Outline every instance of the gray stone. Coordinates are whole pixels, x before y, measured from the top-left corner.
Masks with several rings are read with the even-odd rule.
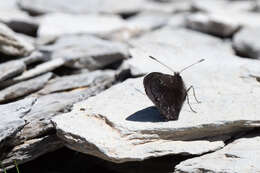
[[[42,135],[47,133],[53,129],[53,125],[50,123],[50,119],[55,116],[62,113],[70,111],[73,104],[80,101],[88,98],[89,97],[97,94],[111,86],[114,81],[114,77],[107,77],[106,79],[98,82],[94,85],[87,87],[80,87],[70,91],[60,92],[55,93],[46,95],[39,97],[32,110],[23,118],[28,122],[16,137],[18,141],[22,141],[35,138]]]
[[[210,13],[221,12],[245,12],[251,10],[252,7],[254,3],[253,1],[239,1],[221,0],[216,1],[200,0],[193,0],[191,6],[192,10],[195,11],[201,11]]]
[[[14,147],[8,154],[5,158],[5,159],[1,161],[2,166],[6,169],[9,169],[15,167],[14,160],[19,165],[24,163],[35,159],[42,155],[46,154],[46,153],[54,151],[62,147],[63,145],[60,140],[58,140],[56,135],[51,135],[43,137],[26,141],[22,144]],[[1,168],[0,169],[0,171],[4,171]]]
[[[157,71],[172,74],[169,70],[147,57],[151,55],[155,57],[177,71],[204,57],[206,61],[181,73],[187,87],[194,85],[198,99],[203,103],[197,104],[191,93],[189,98],[192,108],[199,113],[193,113],[185,101],[178,120],[165,122],[160,115],[158,110],[154,108],[152,103],[144,93],[143,78],[130,79],[120,84],[116,85],[94,97],[82,102],[75,104],[71,112],[56,117],[52,120],[57,130],[57,135],[64,141],[66,146],[74,150],[84,153],[89,154],[114,162],[138,161],[152,157],[174,154],[196,155],[217,150],[223,147],[223,141],[231,137],[236,133],[245,132],[260,126],[258,105],[260,104],[258,97],[260,90],[258,82],[249,76],[252,71],[260,73],[260,62],[253,61],[236,57],[221,40],[205,34],[179,29],[164,28],[146,35],[135,41],[134,48],[131,52],[133,64],[144,73]]]
[[[185,22],[188,15],[190,15],[190,13],[177,13],[179,14],[175,14],[170,17],[168,21],[167,25],[171,27],[183,27],[184,29],[185,25]]]
[[[90,0],[86,1],[76,0],[56,0],[55,2],[51,0],[20,0],[19,2],[19,6],[23,9],[33,14],[40,14],[52,12],[59,12],[79,14],[86,13],[122,13],[126,14],[130,13],[135,13],[139,11],[144,4],[145,0],[126,0],[123,2],[119,0],[113,0],[109,1],[103,0]]]
[[[52,76],[52,73],[48,73],[39,77],[34,78],[27,81],[24,81],[17,84],[11,86],[0,91],[0,103],[9,101],[14,99],[17,98],[28,95],[29,94],[37,91],[43,88],[44,86]]]
[[[128,21],[128,26],[132,28],[136,33],[140,34],[140,33],[149,31],[163,26],[166,25],[170,17],[170,14],[166,13],[158,12],[142,12],[144,13],[139,13],[139,14],[129,18],[127,21]]]
[[[40,14],[53,12],[70,13],[76,14],[91,13],[99,13],[122,14],[133,14],[142,11],[161,11],[171,13],[176,12],[180,12],[189,10],[189,0],[175,1],[168,2],[162,3],[153,1],[145,0],[123,0],[125,1],[117,0],[112,0],[108,1],[104,0],[90,0],[86,1],[76,0],[56,0],[55,2],[51,0],[19,0],[19,4],[21,8],[33,14]]]
[[[128,52],[128,47],[124,44],[119,42],[102,40],[102,39],[93,36],[87,35],[72,35],[70,36],[65,36],[58,39],[53,45],[42,47],[41,50],[52,52],[51,57],[54,59],[60,58],[70,60],[70,62],[65,65],[75,68],[86,68],[90,70],[94,70],[99,69],[127,58],[129,53]]]
[[[50,72],[55,69],[64,65],[64,64],[69,61],[64,58],[58,58],[56,59],[55,59],[48,61],[36,66],[36,67],[24,72],[22,75],[18,76],[13,79],[13,82],[26,80],[27,79],[40,75],[45,73]]]
[[[28,42],[14,33],[14,32],[5,25],[1,23],[0,24],[0,43],[1,43],[0,47],[0,51],[2,54],[14,56],[25,56],[29,54],[34,49],[33,45],[32,45]]]
[[[97,94],[102,91],[111,86],[114,81],[114,77],[108,77],[104,80],[96,81],[96,85],[94,85],[84,88],[77,88],[71,91],[61,92],[50,94],[44,96],[40,96],[36,94],[30,99],[37,98],[29,108],[29,110],[25,109],[26,107],[23,102],[24,109],[20,108],[14,104],[3,105],[6,110],[12,110],[15,108],[23,110],[22,116],[19,116],[22,123],[17,129],[11,129],[16,131],[11,134],[7,135],[8,130],[0,130],[0,137],[2,137],[1,131],[4,135],[5,139],[2,141],[7,141],[6,139],[8,136],[8,143],[5,144],[5,147],[12,150],[6,150],[4,154],[0,156],[3,163],[5,167],[10,168],[13,166],[14,160],[17,160],[18,163],[24,163],[34,159],[39,156],[46,153],[57,149],[62,146],[60,140],[56,139],[53,135],[54,130],[53,126],[50,121],[51,118],[62,113],[70,111],[71,108],[74,103],[81,101],[89,97]],[[6,123],[6,121],[3,121],[3,126],[5,129],[11,125],[11,123]],[[7,116],[9,112],[0,115]],[[2,120],[0,123],[0,128],[1,126]]]
[[[197,50],[200,51],[204,51],[206,54],[208,50],[205,51],[205,44],[209,47],[213,46],[220,51],[228,52],[232,53],[233,51],[230,45],[227,43],[216,37],[215,37],[205,34],[187,29],[183,28],[177,28],[165,27],[158,30],[145,34],[140,37],[139,38],[130,40],[130,44],[135,47],[148,47],[149,49],[149,45],[159,44],[167,46],[172,45],[174,46],[172,47],[180,47],[180,50],[188,49],[189,48],[193,50],[193,51]],[[143,51],[146,52],[145,48]],[[153,51],[156,52],[156,50]]]
[[[38,36],[42,39],[44,39],[56,37],[67,34],[80,34],[84,33],[88,34],[107,35],[114,31],[120,30],[125,28],[126,24],[119,16],[115,15],[88,14],[85,15],[81,14],[76,15],[59,13],[56,13],[52,14],[48,14],[43,16],[40,20],[40,26],[38,32]],[[66,23],[66,25],[63,24]]]
[[[101,68],[105,66],[110,64],[111,62],[121,60],[127,57],[128,53],[127,46],[124,44],[117,42],[103,40],[99,38],[93,36],[87,35],[72,35],[70,36],[65,36],[60,38],[56,41],[54,45],[42,47],[41,50],[46,51],[52,52],[52,58],[64,58],[76,61],[74,67],[84,67],[95,68]],[[81,62],[77,62],[77,59],[80,59]]]
[[[2,22],[4,23],[10,28],[16,32],[23,33],[28,35],[32,35],[34,36],[36,34],[38,27],[37,21],[33,18],[31,17],[25,12],[18,9],[7,9],[9,8],[0,10],[0,22]]]
[[[28,65],[38,62],[43,62],[48,60],[49,58],[41,52],[37,51],[32,52],[29,56],[23,58],[22,61],[27,65]]]
[[[195,0],[197,1],[193,1],[192,7],[194,11],[199,11],[203,12],[207,14],[206,16],[209,16],[210,19],[218,19],[217,21],[231,25],[235,25],[246,26],[256,27],[260,25],[259,19],[260,15],[259,13],[254,13],[249,11],[252,7],[252,3],[255,3],[252,1],[231,1],[223,0],[215,1],[199,0]],[[206,21],[206,17],[204,17],[205,22],[209,20],[207,19]]]
[[[173,141],[170,136],[171,132],[165,129],[171,125],[169,123],[164,129],[160,130],[158,128],[161,123],[143,122],[133,122],[125,120],[131,113],[126,110],[126,104],[132,107],[136,106],[135,102],[142,104],[144,99],[133,100],[133,98],[129,95],[136,95],[132,85],[122,84],[126,86],[123,88],[121,84],[108,90],[108,92],[104,92],[95,97],[89,98],[88,107],[84,106],[85,103],[76,104],[76,108],[73,112],[56,117],[52,120],[56,127],[58,136],[64,141],[66,146],[70,148],[83,153],[90,154],[103,159],[118,163],[129,161],[139,161],[153,157],[157,157],[172,154],[196,155],[222,148],[224,144],[220,141],[216,142],[202,141],[191,142],[179,141]],[[108,108],[109,107],[117,114],[109,114],[101,111]],[[96,101],[99,95],[102,96],[102,100],[103,108],[99,107],[100,103]],[[140,127],[144,125],[143,131],[139,131],[138,126]],[[111,120],[110,116],[115,118],[113,119],[118,119],[118,122]],[[98,105],[95,109],[93,106],[93,101]],[[100,111],[95,110],[98,106]],[[88,126],[88,130],[83,130]],[[111,100],[107,100],[109,96]],[[129,99],[127,104],[127,96]],[[131,91],[127,88],[130,87]]]
[[[227,173],[242,172],[260,172],[259,160],[260,161],[259,153],[260,149],[259,145],[260,140],[259,133],[254,137],[250,136],[246,136],[240,139],[238,139],[224,147],[224,148],[218,151],[195,158],[189,159],[180,163],[176,168],[175,173],[181,173],[192,172],[197,173],[202,172],[223,173],[223,172]]]
[[[260,27],[256,28],[244,27],[246,28],[241,29],[234,37],[233,42],[233,46],[237,54],[243,56],[250,58],[256,59],[260,59],[260,35],[259,30],[260,32]]]
[[[1,119],[0,124],[0,150],[3,151],[3,147],[10,143],[11,140],[14,135],[25,125],[25,121],[21,118],[32,109],[31,108],[35,102],[35,98],[27,98],[16,102],[4,105],[0,105],[1,114],[0,115]],[[0,158],[1,160],[3,152],[2,153],[1,151]]]
[[[226,15],[225,13],[223,17],[221,14],[217,15],[211,14],[199,13],[195,13],[197,14],[190,15],[186,20],[186,26],[191,29],[198,30],[198,31],[207,33],[218,36],[223,37],[230,37],[236,32],[240,29],[240,27],[239,23],[235,22],[234,23],[231,17],[230,20],[227,20]]]
[[[10,61],[0,64],[0,81],[3,82],[3,81],[18,75],[24,72],[26,68],[26,66],[24,62],[19,60],[14,60],[16,61]]]
[[[16,4],[17,0],[9,0],[7,1],[1,1],[0,4],[0,8],[1,10],[5,10],[10,9],[8,10],[12,9],[16,9],[17,8]]]
[[[47,85],[40,91],[39,90],[39,94],[47,94],[57,92],[72,90],[76,88],[91,87],[96,85],[103,81],[105,81],[110,78],[112,78],[115,76],[115,72],[111,71],[96,71],[92,72],[81,74],[66,76],[58,78],[53,79],[49,81]]]

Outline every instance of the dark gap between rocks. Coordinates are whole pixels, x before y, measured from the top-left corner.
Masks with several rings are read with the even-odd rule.
[[[53,70],[52,72],[57,75],[60,76],[65,76],[77,74],[81,74],[82,73],[81,70],[83,69],[79,69],[65,66],[60,66],[62,67],[59,67]]]
[[[138,12],[130,12],[128,13],[122,13],[120,14],[121,18],[126,19],[130,18],[131,17],[136,16],[136,15],[140,13]]]
[[[253,129],[248,131],[244,131],[239,133],[234,134],[231,138],[225,141],[224,140],[225,146],[231,143],[240,138],[250,138],[254,137],[259,136],[260,132],[260,128],[253,128]]]
[[[11,29],[17,33],[21,33],[26,35],[31,36],[36,38],[37,37],[37,33],[39,26],[36,24],[28,24],[27,22],[19,21],[11,21],[7,23],[6,23]]]
[[[129,162],[118,164],[103,160],[93,156],[80,153],[69,149],[64,147],[64,148],[58,150],[44,155],[32,161],[18,166],[21,173],[36,173],[34,172],[40,173],[69,173],[73,172],[80,173],[94,172],[113,173],[142,173],[146,172],[153,173],[168,173],[174,171],[174,167],[182,161],[186,160],[195,156],[184,156],[178,155],[172,156],[166,156],[157,158],[153,158],[138,162],[138,161],[133,162]],[[17,173],[15,168],[8,170],[8,173]]]
[[[20,56],[16,56],[6,55],[0,52],[0,63],[8,62],[9,61],[13,60],[17,60],[21,58]]]
[[[188,29],[193,31],[200,32],[200,33],[209,35],[215,37],[219,38],[223,40],[225,39],[229,39],[232,40],[234,35],[241,29],[241,27],[239,28],[235,31],[231,35],[223,36],[213,32],[206,32],[195,29],[189,28],[191,27],[185,27]],[[223,29],[221,29],[221,28],[217,30],[219,31]]]

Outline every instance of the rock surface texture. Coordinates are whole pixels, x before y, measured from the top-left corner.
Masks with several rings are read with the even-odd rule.
[[[208,172],[214,172],[219,173],[224,172],[228,173],[241,172],[260,172],[260,167],[258,163],[259,159],[259,139],[260,141],[259,133],[258,129],[258,133],[245,136],[244,138],[238,139],[229,144],[224,148],[211,154],[207,154],[203,156],[185,161],[180,164],[176,166],[176,170],[175,173],[192,172],[199,172],[203,171]]]
[[[259,97],[260,93],[260,47],[259,34],[260,24],[259,1],[209,0],[48,0],[1,0],[0,5],[0,171],[15,172],[15,161],[21,172],[67,173],[74,172],[136,173],[201,172],[260,172],[258,152],[260,121]],[[187,89],[193,85],[194,91],[189,89],[178,119],[174,121],[166,121],[147,96],[143,84],[144,76],[152,72],[159,72],[172,75],[179,71]],[[201,59],[206,61],[182,71],[186,67]],[[157,58],[162,64],[150,59],[149,55]],[[152,90],[163,91],[156,84]],[[160,83],[162,79],[156,79],[150,82]],[[201,102],[197,102],[194,96]]]

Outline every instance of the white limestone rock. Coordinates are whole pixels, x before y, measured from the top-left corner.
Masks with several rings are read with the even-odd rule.
[[[240,139],[238,139],[231,143],[226,146],[222,149],[213,153],[207,154],[200,157],[189,159],[180,163],[176,168],[175,173],[185,173],[192,172],[196,173],[203,172],[221,173],[226,172],[224,173],[245,172],[260,172],[260,167],[259,163],[260,159],[260,146],[258,145],[260,141],[259,132],[258,132],[257,136],[246,136]]]
[[[119,30],[125,28],[126,23],[118,16],[116,15],[92,14],[75,14],[55,13],[51,13],[53,14],[48,14],[43,16],[39,21],[40,26],[38,31],[38,35],[40,39],[55,38],[62,35],[71,34],[87,34],[106,35],[114,31]]]

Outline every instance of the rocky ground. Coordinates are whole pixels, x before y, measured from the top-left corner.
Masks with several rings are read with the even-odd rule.
[[[9,0],[0,2],[0,165],[0,173],[6,169],[8,173],[17,172],[14,165],[16,161],[21,172],[60,173],[74,172],[139,173],[149,172],[153,173],[224,172],[228,173],[241,172],[260,172],[260,108],[260,100],[260,0],[220,0],[216,1],[206,0],[68,0]],[[177,71],[202,58],[207,60],[181,73],[187,87],[194,86],[197,98],[202,102],[197,104],[191,92],[189,97],[191,106],[197,113],[191,111],[186,101],[177,121],[165,121],[146,95],[143,86],[143,76],[151,72],[173,73],[163,66],[148,58],[150,54]]]

